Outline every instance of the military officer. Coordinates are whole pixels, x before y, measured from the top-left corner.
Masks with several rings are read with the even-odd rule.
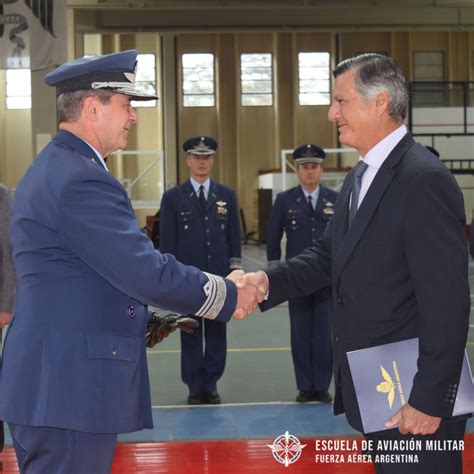
[[[184,183],[169,190],[163,195],[160,212],[160,251],[173,254],[181,262],[215,274],[225,276],[232,270],[241,268],[241,252],[239,214],[236,196],[233,190],[210,179],[210,175],[214,162],[218,143],[212,138],[204,135],[187,139],[183,145],[186,156],[186,163],[190,172],[190,179]],[[227,346],[226,341],[226,325],[215,321],[200,321],[200,327],[194,330],[193,334],[181,333],[181,369],[182,379],[189,389],[188,404],[219,404],[221,399],[217,389],[217,382],[224,372]]]
[[[286,259],[290,259],[315,243],[322,235],[333,214],[337,193],[319,184],[323,172],[322,163],[325,157],[325,151],[317,145],[305,144],[295,149],[293,153],[299,185],[277,195],[269,220],[267,243],[267,257],[270,266],[280,261],[281,253],[280,243],[284,232],[286,233]],[[298,391],[297,402],[319,401],[327,404],[332,400],[328,390],[332,374],[332,356],[330,310],[330,291],[328,288],[304,297],[289,299],[289,305],[292,355]]]
[[[0,418],[8,421],[21,473],[76,474],[110,472],[117,434],[153,427],[145,343],[148,305],[225,321],[233,315],[242,316],[254,309],[255,287],[237,287],[232,281],[179,263],[173,256],[160,254],[139,228],[131,204],[123,187],[108,171],[104,159],[110,152],[127,147],[129,130],[137,122],[137,113],[129,101],[157,99],[137,89],[135,83],[136,49],[109,55],[77,59],[59,67],[45,76],[45,83],[56,88],[60,131],[35,159],[17,186],[10,220],[10,238],[16,274],[16,291],[13,317],[5,340],[0,388]]]

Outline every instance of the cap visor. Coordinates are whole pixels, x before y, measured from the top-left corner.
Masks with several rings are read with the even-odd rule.
[[[126,88],[113,88],[112,90],[118,93],[129,96],[133,98],[133,100],[141,101],[154,100],[158,100],[158,96],[150,94],[140,91],[137,89],[133,87],[128,87]]]

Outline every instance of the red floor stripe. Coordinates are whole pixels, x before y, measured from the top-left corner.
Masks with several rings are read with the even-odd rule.
[[[315,438],[310,439],[300,439],[301,444],[307,444],[298,460],[287,469],[272,458],[271,450],[266,446],[273,440],[246,440],[170,442],[143,443],[139,444],[125,443],[118,445],[115,456],[112,474],[238,474],[253,473],[266,474],[281,473],[304,474],[318,472],[318,474],[370,474],[374,472],[371,464],[358,463],[315,462]],[[463,456],[465,473],[474,472],[474,433],[466,436],[465,450]],[[3,458],[3,474],[19,473],[13,448],[7,448],[0,457]],[[360,438],[321,437],[320,439],[329,440],[356,439],[360,442]],[[348,451],[332,451],[332,455],[344,454],[347,460]]]

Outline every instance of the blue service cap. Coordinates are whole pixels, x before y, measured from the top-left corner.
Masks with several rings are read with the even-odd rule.
[[[311,162],[320,163],[324,160],[326,154],[322,148],[316,145],[312,144],[306,144],[296,148],[293,152],[293,157],[296,163],[299,164]]]
[[[216,141],[212,138],[207,136],[198,136],[190,138],[184,142],[183,147],[184,151],[188,154],[201,155],[215,155],[218,145]]]
[[[133,97],[134,100],[156,100],[157,96],[146,93],[138,90],[135,85],[135,76],[137,60],[137,50],[129,50],[121,52],[99,56],[85,57],[68,62],[60,66],[45,76],[44,81],[47,85],[56,87],[57,96],[64,93],[82,90],[107,90]]]

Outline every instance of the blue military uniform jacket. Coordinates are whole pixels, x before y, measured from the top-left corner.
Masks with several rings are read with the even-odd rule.
[[[327,224],[333,216],[337,192],[320,185],[318,199],[314,213],[310,215],[309,204],[300,185],[278,194],[272,209],[268,226],[267,247],[267,258],[269,262],[280,261],[281,255],[281,248],[280,243],[285,230],[287,238],[285,259],[289,259],[301,253],[304,249],[314,245],[322,235]]]
[[[196,314],[228,321],[236,302],[236,290],[233,284],[177,262],[174,256],[160,254],[139,228],[127,195],[120,183],[104,169],[94,152],[87,144],[69,132],[60,131],[52,142],[40,153],[18,185],[13,205],[10,234],[17,277],[17,292],[13,319],[5,340],[0,388],[0,418],[16,424],[55,427],[88,432],[109,433],[127,432],[152,427],[150,396],[145,346],[145,330],[147,319],[147,303],[185,314]],[[220,311],[213,314],[206,311],[218,300],[217,292],[224,301]]]
[[[241,255],[241,235],[239,219],[239,213],[235,193],[232,189],[211,180],[206,206],[204,211],[190,181],[186,182],[169,190],[163,195],[160,211],[160,250],[175,255],[180,262],[189,265],[193,265],[203,270],[223,276],[227,275],[231,267],[239,266]]]
[[[286,191],[279,193],[272,208],[268,227],[267,244],[267,259],[270,265],[280,261],[281,255],[281,247],[280,242],[285,231],[287,236],[285,258],[289,259],[299,254],[305,249],[314,245],[323,234],[327,224],[332,218],[338,193],[320,184],[319,195],[314,212],[310,214],[309,206],[302,187],[299,185]],[[330,289],[319,290],[317,299],[322,301],[330,297]]]

